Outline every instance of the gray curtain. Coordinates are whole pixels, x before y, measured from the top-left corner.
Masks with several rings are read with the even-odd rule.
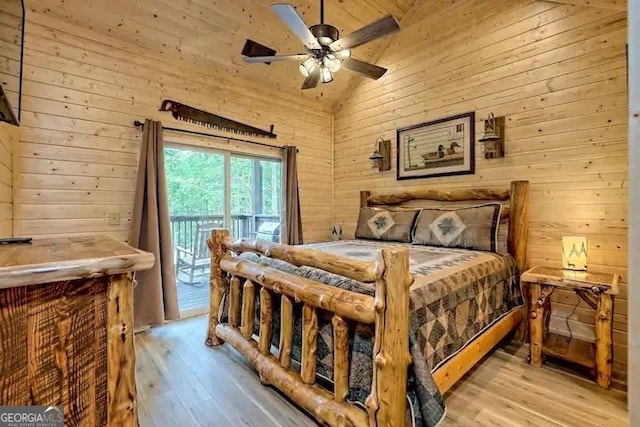
[[[174,260],[171,236],[166,178],[164,165],[163,136],[162,124],[156,121],[145,120],[139,163],[133,215],[133,222],[128,241],[133,246],[154,254],[156,261],[152,269],[135,273],[138,285],[134,290],[134,318],[136,327],[161,324],[166,320],[178,319],[179,315]]]
[[[284,181],[284,197],[281,232],[281,242],[286,244],[295,245],[303,243],[302,224],[301,220],[297,169],[297,148],[294,146],[288,146],[283,149],[283,162],[282,160],[283,170],[282,174]]]

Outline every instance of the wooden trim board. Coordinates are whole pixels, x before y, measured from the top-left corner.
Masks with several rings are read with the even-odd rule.
[[[524,318],[525,309],[523,305],[523,308],[514,310],[484,332],[464,348],[456,355],[432,373],[434,380],[442,394],[446,393],[451,388],[504,338],[519,325]]]

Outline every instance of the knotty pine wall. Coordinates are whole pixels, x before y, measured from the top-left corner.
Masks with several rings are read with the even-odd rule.
[[[561,236],[566,235],[583,235],[589,238],[589,267],[594,270],[619,273],[627,283],[627,75],[625,55],[626,31],[626,13],[617,11],[525,0],[471,1],[428,0],[420,2],[407,15],[402,29],[377,61],[390,69],[380,81],[362,81],[341,104],[335,116],[334,222],[343,224],[346,236],[353,234],[358,211],[360,190],[393,191],[428,186],[438,188],[465,188],[475,186],[503,187],[516,178],[531,181],[529,264],[561,265]],[[506,158],[485,161],[480,145],[476,145],[476,175],[401,181],[396,180],[394,146],[392,171],[381,173],[373,170],[368,159],[379,136],[396,141],[395,129],[469,111],[476,111],[476,135],[482,135],[482,119],[492,112],[497,116],[506,116]],[[614,356],[618,379],[623,379],[627,361],[627,285],[623,285],[614,310]],[[556,308],[570,314],[577,299],[573,295],[556,292]],[[582,322],[594,324],[593,312],[582,303],[576,312]]]
[[[25,40],[23,111],[20,146],[15,167],[19,169],[15,208],[15,231],[17,235],[46,236],[65,234],[104,233],[125,240],[129,229],[135,185],[139,144],[142,132],[131,125],[135,119],[154,118],[174,127],[190,127],[174,120],[168,113],[157,112],[162,99],[169,98],[264,128],[273,123],[279,139],[268,143],[298,146],[300,189],[305,242],[327,239],[330,231],[331,207],[326,195],[332,184],[331,144],[332,118],[330,112],[313,103],[259,87],[230,76],[227,80],[210,78],[205,70],[165,61],[140,49],[90,31],[86,31],[40,14],[28,13]],[[166,132],[165,141],[229,149],[279,157],[280,150],[256,149],[246,144],[232,144]],[[109,212],[120,212],[120,226],[108,225]],[[202,132],[202,127],[191,127]]]
[[[13,213],[13,196],[12,185],[13,176],[12,159],[13,147],[17,144],[18,128],[15,126],[0,122],[0,237],[8,237],[12,236],[13,227],[12,223]]]

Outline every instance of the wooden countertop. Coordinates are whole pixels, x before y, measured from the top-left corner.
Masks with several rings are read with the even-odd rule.
[[[521,281],[532,283],[548,284],[560,287],[564,287],[578,289],[590,289],[595,286],[601,288],[601,290],[613,295],[617,295],[619,291],[619,284],[620,276],[616,274],[587,271],[573,271],[554,267],[536,266],[521,274]]]
[[[20,244],[0,245],[0,289],[36,284],[101,276],[148,269],[152,267],[155,261],[154,255],[131,247],[110,237],[97,235],[97,236],[68,237],[44,239],[34,239],[32,243],[26,244]]]

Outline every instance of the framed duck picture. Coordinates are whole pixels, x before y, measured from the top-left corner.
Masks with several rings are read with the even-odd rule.
[[[475,136],[475,112],[471,112],[437,120],[404,128],[397,130],[397,180],[468,174],[473,174],[475,170],[475,154],[474,150]]]

